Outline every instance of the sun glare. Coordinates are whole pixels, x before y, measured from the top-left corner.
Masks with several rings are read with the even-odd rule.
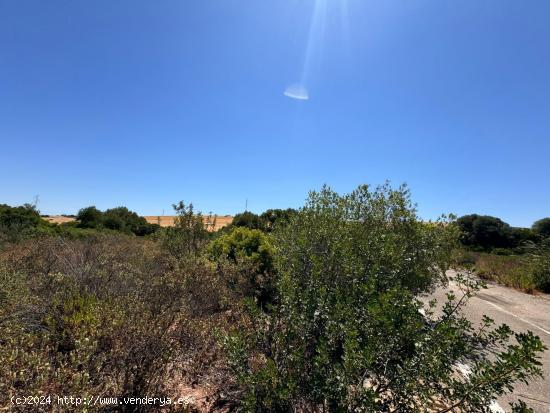
[[[301,100],[309,100],[309,95],[307,87],[311,74],[311,68],[315,61],[315,57],[320,55],[322,52],[323,41],[326,34],[326,22],[329,0],[315,0],[308,35],[300,77],[300,81],[294,84],[287,86],[283,94],[290,98]],[[347,0],[342,0],[339,2],[330,5],[336,4],[340,9],[342,31],[347,34],[348,22],[348,9]]]

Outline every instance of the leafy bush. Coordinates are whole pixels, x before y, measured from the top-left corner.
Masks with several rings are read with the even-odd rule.
[[[182,200],[178,204],[173,205],[176,216],[173,227],[164,228],[159,236],[162,242],[164,248],[174,256],[179,258],[192,257],[196,257],[201,254],[203,249],[210,237],[210,233],[206,230],[203,217],[201,213],[195,213],[192,204],[186,205]]]
[[[493,248],[508,248],[518,245],[513,242],[511,228],[509,225],[498,218],[490,216],[482,216],[475,214],[460,217],[457,221],[457,223],[461,231],[461,241],[464,245],[481,248],[483,250],[490,250]]]
[[[415,297],[446,280],[445,274],[456,239],[455,227],[444,222],[426,224],[419,221],[405,186],[395,190],[386,185],[372,191],[365,185],[348,195],[340,196],[328,188],[310,194],[309,201],[288,226],[275,230],[275,267],[278,274],[276,304],[273,312],[266,314],[251,309],[252,330],[227,336],[225,342],[232,368],[246,390],[241,400],[243,408],[248,411],[425,411],[440,405],[443,412],[458,408],[462,411],[476,412],[486,409],[491,399],[508,391],[511,383],[542,374],[536,356],[543,348],[541,340],[529,333],[515,336],[518,345],[510,345],[498,353],[499,345],[507,343],[512,334],[506,326],[492,328],[492,320],[485,319],[484,326],[478,331],[459,313],[463,301],[455,302],[451,294],[441,316],[431,321],[420,314],[421,304]],[[455,363],[466,360],[474,367],[470,379],[458,380]],[[468,279],[456,279],[469,292],[477,285]],[[491,348],[497,355],[496,361],[491,361],[484,352]]]
[[[0,409],[8,409],[10,397],[42,394],[114,397],[172,396],[174,389],[168,386],[176,380],[197,381],[216,366],[215,338],[212,332],[216,316],[223,318],[223,312],[235,301],[216,272],[200,263],[174,263],[171,257],[163,253],[155,242],[119,235],[100,235],[77,240],[48,237],[12,247],[0,255],[0,391],[5,396],[0,403]],[[156,411],[156,406],[121,406],[132,411]],[[104,411],[104,407],[90,406],[87,411]],[[34,411],[32,406],[28,406],[17,411]]]
[[[296,215],[298,211],[289,207],[288,209],[269,209],[260,215],[260,218],[264,221],[265,225],[265,230],[269,232],[273,230],[277,224],[277,226],[288,224],[292,217]]]
[[[94,206],[90,206],[85,208],[80,209],[76,217],[77,221],[79,221],[78,226],[82,228],[98,228],[102,227],[103,223],[103,213]]]
[[[265,230],[266,223],[262,217],[249,211],[245,211],[245,212],[237,214],[234,217],[231,224],[232,227],[245,227],[250,229],[254,229]]]
[[[227,231],[234,227],[245,227],[251,229],[257,229],[266,232],[270,232],[274,229],[276,225],[283,225],[289,222],[290,218],[294,216],[297,212],[295,209],[289,208],[287,209],[268,209],[260,215],[247,211],[235,215],[230,226],[226,227],[226,231]]]
[[[33,205],[27,204],[17,207],[12,207],[5,204],[0,204],[0,245],[4,242],[12,242],[31,235],[35,234],[40,231],[46,231],[50,228],[50,224],[40,216],[39,212]]]
[[[255,297],[262,308],[273,301],[273,287],[272,283],[273,269],[273,257],[274,251],[269,238],[264,232],[256,229],[249,229],[245,227],[234,227],[228,232],[221,235],[210,243],[208,250],[211,258],[217,261],[221,259],[228,260],[247,271]]]
[[[550,240],[545,240],[540,246],[534,246],[528,256],[528,263],[535,288],[546,293],[550,293]]]
[[[550,218],[544,218],[535,222],[532,226],[532,231],[538,235],[542,237],[550,237]]]
[[[108,209],[104,212],[100,211],[95,206],[91,206],[79,210],[76,218],[78,222],[77,226],[80,228],[99,229],[105,228],[122,232],[129,234],[132,233],[139,236],[149,235],[155,232],[160,226],[156,224],[149,224],[144,218],[139,216],[134,212],[125,207],[120,207]]]

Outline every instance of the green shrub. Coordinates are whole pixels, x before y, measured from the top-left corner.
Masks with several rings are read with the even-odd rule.
[[[41,218],[38,210],[33,205],[25,204],[24,206],[12,207],[5,204],[0,204],[0,245],[5,242],[14,242],[23,238],[34,235],[39,232],[46,232],[52,227],[47,221]]]
[[[296,215],[298,211],[289,207],[288,209],[269,209],[260,215],[260,218],[264,221],[265,225],[265,230],[269,232],[273,230],[277,226],[286,225],[290,221],[292,217]]]
[[[529,255],[528,262],[535,288],[546,293],[550,293],[550,241],[544,241],[541,245],[534,248]]]
[[[189,381],[199,379],[215,366],[215,350],[212,323],[209,318],[223,309],[221,301],[232,304],[234,298],[227,296],[217,274],[210,267],[196,263],[175,265],[153,241],[118,235],[100,235],[78,239],[43,237],[24,244],[12,246],[0,259],[0,390],[4,396],[0,401],[0,409],[11,412],[9,397],[48,394],[53,398],[58,395],[127,397],[172,396],[174,391],[167,384],[181,379],[190,370],[193,374]],[[156,411],[159,406],[133,406],[131,410],[125,405],[126,411]],[[105,411],[105,406],[89,406],[87,411]],[[22,407],[17,411],[34,411],[33,406]]]
[[[230,226],[233,227],[245,227],[250,229],[254,229],[265,230],[266,224],[264,218],[256,214],[249,211],[244,211],[246,212],[236,214],[234,217]]]
[[[459,313],[461,306],[450,296],[443,309],[443,315],[429,323],[419,312],[422,305],[415,297],[445,280],[456,238],[455,226],[442,222],[425,224],[418,219],[405,186],[395,190],[386,185],[372,191],[365,185],[348,195],[340,196],[328,188],[312,193],[306,206],[292,219],[289,225],[274,231],[277,304],[269,315],[251,309],[251,323],[255,329],[225,337],[230,363],[246,392],[241,400],[243,409],[249,411],[359,411],[363,412],[426,411],[437,404],[470,412],[485,410],[491,399],[506,392],[514,381],[540,375],[536,357],[543,347],[540,340],[531,334],[517,335],[518,345],[505,348],[496,363],[489,360],[483,349],[507,342],[512,333],[506,326],[493,329],[491,319],[478,331]],[[455,364],[466,359],[473,365],[473,372],[468,380],[457,380]],[[455,282],[475,289],[475,282],[459,277]]]
[[[538,235],[542,237],[550,237],[550,218],[544,218],[535,222],[532,226],[532,231]]]
[[[222,258],[231,260],[235,263],[246,261],[257,267],[258,271],[264,273],[273,271],[273,249],[267,235],[261,231],[256,229],[249,229],[245,227],[236,227],[212,241],[209,246],[209,253],[214,259],[218,259]]]
[[[484,251],[488,251],[495,250],[502,255],[506,255],[505,250],[518,247],[524,243],[535,239],[534,233],[529,229],[512,227],[498,218],[490,216],[483,216],[475,214],[461,216],[457,221],[457,223],[461,231],[460,239],[463,245],[467,246],[475,250]]]
[[[176,214],[173,227],[163,228],[158,237],[161,241],[163,246],[169,253],[178,258],[198,257],[211,236],[205,227],[202,214],[194,211],[192,204],[186,205],[182,200],[178,204],[174,204],[173,207]]]
[[[78,222],[77,225],[79,228],[98,229],[108,229],[123,232],[129,234],[134,234],[140,236],[149,235],[155,232],[160,226],[156,224],[150,224],[142,217],[124,207],[120,207],[109,209],[103,212],[99,210],[94,206],[90,206],[79,211],[76,218]]]
[[[249,229],[245,227],[234,227],[227,232],[222,234],[211,242],[208,248],[209,255],[214,261],[225,260],[229,260],[247,273],[254,296],[257,300],[259,305],[263,307],[273,301],[273,257],[274,251],[268,235],[261,231],[256,229]]]
[[[485,253],[476,253],[475,268],[476,272],[481,278],[494,281],[506,286],[522,290],[528,292],[533,292],[536,287],[531,273],[525,257],[516,255],[500,255]]]

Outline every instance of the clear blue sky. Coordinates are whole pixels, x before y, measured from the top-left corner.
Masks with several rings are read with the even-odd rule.
[[[408,182],[423,218],[433,218],[444,212],[492,214],[514,225],[529,226],[536,219],[550,214],[550,3],[546,0],[377,1],[359,0],[188,0],[0,1],[0,203],[23,204],[39,194],[39,208],[45,214],[74,213],[82,206],[93,205],[103,208],[124,205],[143,214],[169,213],[171,204],[181,199],[193,202],[200,210],[229,215],[243,210],[247,197],[250,210],[302,205],[308,191],[326,183],[345,193],[361,183]],[[309,100],[294,99],[283,93],[293,83],[300,93],[308,93]]]

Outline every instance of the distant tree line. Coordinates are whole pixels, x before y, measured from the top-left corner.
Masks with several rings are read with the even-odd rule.
[[[274,230],[276,226],[280,226],[286,223],[298,213],[297,209],[290,208],[285,209],[269,209],[259,215],[249,211],[247,211],[235,215],[231,225],[226,229],[230,231],[232,227],[245,227],[251,229],[256,229],[265,232],[270,232]]]
[[[550,218],[544,218],[537,221],[529,228],[512,227],[507,223],[496,217],[484,215],[470,214],[461,217],[457,219],[457,224],[461,232],[460,240],[463,245],[474,250],[485,251],[500,251],[504,249],[515,249],[520,248],[528,243],[533,243],[538,244],[550,237]]]
[[[0,244],[7,242],[13,242],[40,234],[59,235],[66,235],[76,237],[86,236],[98,231],[111,230],[141,236],[152,234],[160,228],[158,224],[151,224],[134,212],[125,207],[119,207],[100,211],[94,206],[87,207],[80,210],[76,216],[76,221],[59,224],[50,223],[41,215],[36,206],[29,204],[14,207],[4,204],[0,204]]]
[[[104,228],[134,234],[140,236],[148,235],[153,233],[159,228],[159,224],[151,224],[134,212],[125,207],[118,207],[101,211],[94,206],[90,206],[79,210],[76,218],[78,222],[77,226],[80,228],[89,228],[100,229]]]

